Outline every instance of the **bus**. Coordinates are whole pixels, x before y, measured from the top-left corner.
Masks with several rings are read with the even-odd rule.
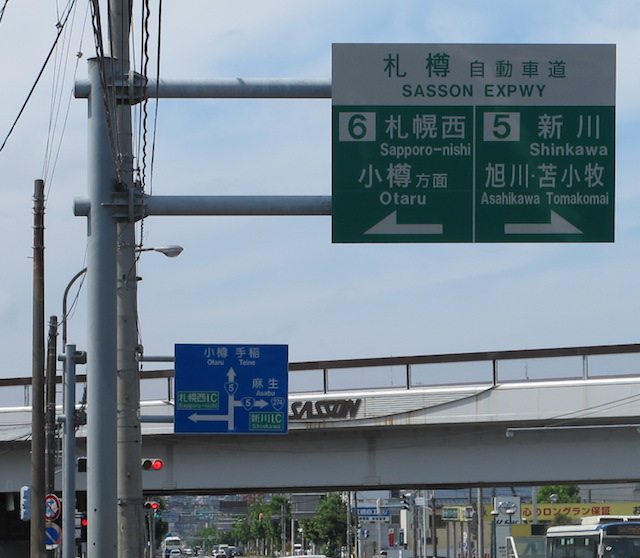
[[[640,558],[640,516],[593,516],[583,518],[579,525],[552,526],[548,528],[546,535],[546,558]]]
[[[167,536],[162,542],[161,548],[162,552],[162,556],[166,558],[171,554],[171,550],[176,549],[181,551],[183,546],[180,538],[176,536]]]

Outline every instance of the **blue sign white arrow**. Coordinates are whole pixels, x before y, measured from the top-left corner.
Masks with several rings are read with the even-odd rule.
[[[176,376],[176,399],[174,429],[176,433],[286,433],[288,429],[287,413],[288,409],[288,348],[284,345],[191,345],[185,344],[175,346]]]

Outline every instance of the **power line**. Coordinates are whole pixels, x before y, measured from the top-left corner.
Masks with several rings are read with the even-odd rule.
[[[71,106],[72,96],[71,91],[66,92],[67,98],[66,108],[63,108],[63,98],[65,94],[65,80],[69,58],[69,53],[71,48],[72,32],[75,19],[75,6],[70,6],[74,11],[74,16],[69,24],[71,28],[67,34],[67,38],[56,61],[54,82],[52,89],[48,132],[43,165],[42,176],[50,186],[62,145]],[[85,16],[83,28],[73,71],[73,76],[77,74],[79,62],[82,55],[81,49],[88,12],[88,4]],[[61,127],[57,144],[55,137],[61,120]]]
[[[54,52],[69,17],[72,12],[71,7],[75,4],[75,0],[71,0],[68,6],[68,9],[63,21],[59,22],[57,26],[58,28],[57,34],[53,44],[30,90],[18,114],[4,140],[0,148],[0,152],[4,149],[10,136],[11,136],[28,104]],[[2,10],[3,14],[8,0],[5,0],[5,5]]]
[[[0,22],[1,22],[4,15],[5,10],[7,6],[9,0],[5,0],[3,7],[0,10]]]

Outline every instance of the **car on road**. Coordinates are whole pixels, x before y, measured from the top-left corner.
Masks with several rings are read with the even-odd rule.
[[[181,549],[175,548],[173,549],[171,549],[169,555],[170,557],[179,556],[182,554]]]

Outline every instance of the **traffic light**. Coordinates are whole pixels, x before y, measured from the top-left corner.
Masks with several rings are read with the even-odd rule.
[[[413,495],[410,493],[404,493],[402,494],[401,495],[401,502],[402,508],[408,510],[411,508],[412,504]]]
[[[154,501],[147,501],[144,505],[145,510],[151,515],[155,517],[159,517],[160,515],[160,505],[158,502]]]
[[[80,536],[81,542],[87,542],[87,533],[88,521],[86,512],[85,512],[81,514],[80,521]]]
[[[141,465],[143,470],[153,470],[157,471],[162,469],[164,465],[162,459],[158,458],[142,458]]]
[[[32,490],[30,486],[23,486],[20,490],[20,519],[24,521],[29,521],[31,518],[31,492]]]
[[[77,471],[80,473],[86,473],[87,471],[87,458],[85,457],[78,457],[76,461],[77,463]]]

